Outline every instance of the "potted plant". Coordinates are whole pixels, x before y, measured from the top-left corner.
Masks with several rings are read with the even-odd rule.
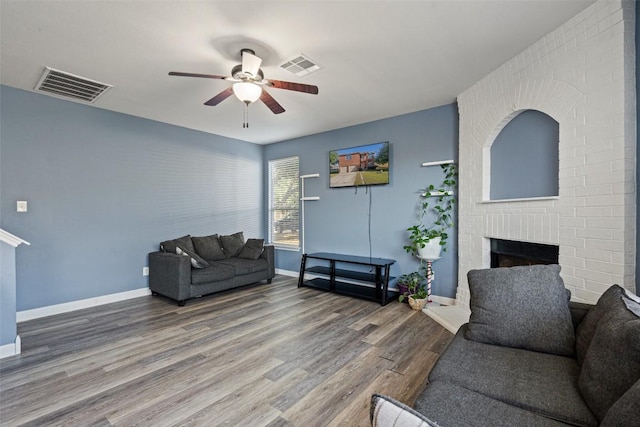
[[[443,182],[438,186],[431,184],[420,191],[418,223],[408,228],[410,244],[403,247],[406,252],[424,259],[434,259],[439,257],[441,250],[446,251],[447,240],[448,236],[447,232],[453,225],[453,212],[455,201],[454,192],[457,182],[457,166],[454,162],[441,165],[444,175]],[[424,225],[427,220],[431,221],[429,225]]]
[[[399,283],[403,283],[407,286],[407,290],[401,293],[398,301],[403,302],[406,298],[411,308],[415,310],[421,310],[428,301],[428,292],[426,288],[428,269],[425,265],[421,264],[420,269],[414,272],[400,276]]]
[[[411,273],[401,275],[398,279],[397,283],[399,290],[400,294],[399,301],[403,302],[406,297],[414,292],[419,287],[420,283],[424,281],[424,279],[420,272],[416,271]]]
[[[426,290],[423,285],[413,294],[408,296],[408,300],[410,307],[414,310],[422,310],[428,301],[428,295]]]

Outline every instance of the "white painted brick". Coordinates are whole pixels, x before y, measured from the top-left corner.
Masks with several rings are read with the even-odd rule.
[[[572,299],[578,301],[593,304],[597,302],[599,298],[602,293],[600,292],[595,292],[582,289],[576,289],[576,293],[572,295]]]
[[[580,237],[585,238],[606,240],[612,240],[614,234],[614,230],[606,229],[576,229],[576,235],[579,239]]]
[[[610,263],[613,262],[612,252],[610,251],[593,249],[591,248],[584,248],[582,249],[576,249],[576,253],[575,256],[578,257],[591,261],[597,260]]]
[[[595,302],[611,280],[619,280],[630,288],[634,286],[635,258],[635,94],[624,92],[635,85],[633,54],[633,5],[625,4],[630,10],[623,14],[621,1],[603,0],[592,5],[478,82],[458,97],[460,146],[459,263],[458,304],[468,307],[469,296],[466,274],[468,269],[488,266],[487,234],[503,238],[511,236],[538,242],[557,240],[560,247],[562,275],[575,300]],[[551,114],[560,124],[559,200],[542,205],[533,203],[494,205],[477,204],[488,196],[489,173],[486,149],[517,109],[532,108]]]

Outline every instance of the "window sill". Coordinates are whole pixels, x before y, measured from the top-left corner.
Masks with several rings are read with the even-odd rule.
[[[274,246],[275,250],[282,250],[287,251],[298,252],[300,251],[300,247],[298,246],[288,246],[280,244],[274,243],[269,243]]]

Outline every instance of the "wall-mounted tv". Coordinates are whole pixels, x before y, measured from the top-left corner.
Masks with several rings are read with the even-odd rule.
[[[389,184],[389,168],[390,164],[389,147],[389,142],[378,143],[354,147],[331,151],[329,153],[330,188],[361,186]]]

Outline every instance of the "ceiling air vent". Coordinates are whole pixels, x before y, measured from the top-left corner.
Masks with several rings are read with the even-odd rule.
[[[296,75],[296,76],[301,77],[316,71],[320,70],[322,67],[312,60],[306,56],[300,53],[300,55],[288,61],[281,65],[281,69],[282,68]]]
[[[92,103],[112,86],[104,83],[99,82],[47,67],[45,69],[40,79],[35,88],[36,91],[43,92],[48,94],[72,99],[88,103]]]

